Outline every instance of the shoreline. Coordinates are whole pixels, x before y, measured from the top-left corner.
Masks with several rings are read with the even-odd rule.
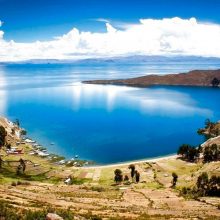
[[[85,166],[81,168],[108,168],[122,166],[126,166],[132,164],[146,163],[147,161],[147,163],[156,162],[163,160],[172,159],[177,159],[178,157],[178,155],[176,154],[173,154],[165,156],[160,156],[152,158],[136,160],[122,162],[103,165],[91,166]]]
[[[138,88],[153,86],[186,86],[207,87],[212,87],[219,88],[220,84],[218,80],[220,76],[220,69],[215,69],[211,70],[192,70],[184,73],[164,74],[166,75],[155,74],[145,75],[137,77],[121,79],[107,79],[87,80],[82,82],[82,83],[87,84],[110,85],[128,86],[133,87],[140,87]],[[217,82],[214,82],[216,78]]]

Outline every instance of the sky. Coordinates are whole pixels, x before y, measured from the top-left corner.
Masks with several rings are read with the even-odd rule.
[[[0,61],[10,61],[45,58],[68,59],[125,55],[190,55],[211,56],[220,57],[220,47],[219,43],[220,35],[220,0],[185,0],[183,1],[175,0],[71,0],[0,0]]]

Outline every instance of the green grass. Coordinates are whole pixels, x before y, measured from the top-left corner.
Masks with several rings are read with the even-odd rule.
[[[114,169],[112,168],[103,168],[101,172],[100,178],[99,180],[99,184],[104,185],[110,185],[114,183]]]
[[[9,220],[45,220],[48,213],[55,213],[62,217],[65,220],[70,220],[74,219],[74,213],[69,209],[54,209],[50,207],[48,207],[33,211],[34,210],[26,210],[24,206],[24,209],[19,209],[19,210],[8,202],[3,200],[0,200],[0,219]]]
[[[152,182],[149,182],[145,184],[145,188],[156,189],[160,189],[164,187],[157,182],[155,181]]]

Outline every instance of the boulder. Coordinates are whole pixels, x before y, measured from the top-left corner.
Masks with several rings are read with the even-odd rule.
[[[48,213],[46,217],[46,220],[63,220],[63,218],[56,214],[52,213]]]

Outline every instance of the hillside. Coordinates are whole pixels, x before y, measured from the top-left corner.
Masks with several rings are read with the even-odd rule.
[[[30,154],[33,150],[31,143],[16,142],[19,140],[16,134],[11,134],[12,129],[16,127],[19,132],[19,128],[4,118],[0,118],[0,124],[7,129],[7,140],[12,146],[16,145],[18,149],[23,149],[24,154],[7,154],[5,148],[0,149],[0,155],[4,162],[0,174],[0,219],[8,220],[15,219],[46,219],[43,217],[39,218],[39,216],[44,216],[49,212],[53,212],[58,214],[67,220],[72,219],[84,220],[89,219],[125,219],[129,220],[134,219],[199,219],[220,219],[220,213],[219,207],[220,201],[220,197],[195,197],[185,196],[180,193],[183,187],[193,188],[199,175],[203,172],[207,172],[209,176],[214,175],[219,175],[220,171],[220,162],[202,163],[190,163],[180,159],[175,156],[135,163],[135,167],[141,175],[139,184],[131,180],[130,171],[127,164],[122,164],[105,166],[79,167],[63,165],[59,165],[48,158],[37,155]],[[129,181],[124,181],[119,184],[115,184],[114,179],[114,173],[115,169],[120,169],[124,175],[128,175]],[[26,161],[26,169],[24,174],[16,175],[16,169],[20,158]],[[172,176],[172,172],[178,173],[178,181],[175,188],[171,188]],[[64,184],[64,181],[71,175],[73,179],[71,185]],[[13,215],[20,216],[20,218],[12,218]]]
[[[174,74],[160,75],[150,75],[134,78],[127,79],[105,80],[100,80],[84,81],[84,83],[95,84],[108,84],[121,85],[134,86],[141,87],[145,87],[153,85],[172,85],[193,86],[212,86],[212,80],[216,78],[219,82],[220,78],[220,70],[195,70],[185,73]]]

